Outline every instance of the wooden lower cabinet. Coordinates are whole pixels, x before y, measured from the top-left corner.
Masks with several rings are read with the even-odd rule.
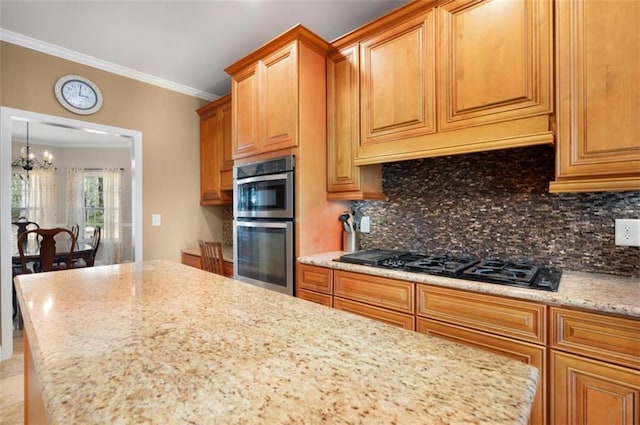
[[[202,269],[201,256],[187,252],[183,250],[181,253],[181,263],[195,268]],[[233,277],[233,262],[224,260],[223,264],[224,274],[227,277]]]
[[[330,295],[320,293],[303,289],[297,288],[296,293],[296,297],[319,304],[323,305],[327,307],[333,307],[333,297]]]
[[[580,425],[640,425],[640,375],[639,371],[553,350],[551,350],[550,368],[553,376],[550,393],[550,407],[551,425],[573,424]]]
[[[182,251],[181,254],[181,263],[185,265],[186,265],[200,269],[202,269],[202,267],[201,256],[192,254],[184,251]]]
[[[546,375],[547,371],[546,362],[546,347],[525,342],[517,341],[512,339],[437,321],[418,317],[416,321],[417,332],[436,336],[476,347],[513,358],[536,367],[540,373],[540,379],[532,407],[529,424],[547,424],[546,414],[547,386]]]
[[[550,344],[551,350],[550,371],[551,375],[550,406],[551,423],[555,425],[569,424],[586,425],[640,425],[640,320],[561,307],[550,307]]]
[[[415,320],[413,315],[405,314],[392,311],[386,309],[365,304],[336,297],[334,300],[334,308],[337,309],[350,312],[362,316],[409,330],[415,330]]]

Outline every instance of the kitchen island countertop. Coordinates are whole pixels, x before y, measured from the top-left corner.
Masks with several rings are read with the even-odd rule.
[[[345,263],[334,261],[347,252],[339,251],[306,256],[298,258],[298,263],[313,265],[410,281],[489,294],[499,295],[540,302],[552,305],[561,305],[626,316],[640,318],[640,279],[627,277],[599,274],[568,271],[563,272],[558,291],[554,292],[467,280],[463,279],[402,271]]]
[[[21,276],[16,279],[18,296],[23,307],[26,337],[50,423],[135,423],[314,424],[318,423],[433,424],[465,423],[526,424],[538,379],[538,370],[521,362],[426,335],[400,329],[176,263],[158,260],[135,264],[99,267]]]

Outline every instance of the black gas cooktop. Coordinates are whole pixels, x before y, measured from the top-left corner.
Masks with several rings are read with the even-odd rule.
[[[483,282],[557,292],[562,273],[561,270],[535,264],[527,260],[520,260],[516,261],[491,259],[485,260],[469,255],[455,255],[451,254],[433,255],[417,254],[406,251],[372,249],[343,255],[336,261],[411,272],[431,274]]]

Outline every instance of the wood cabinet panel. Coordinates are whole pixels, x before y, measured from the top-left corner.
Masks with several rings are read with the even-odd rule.
[[[556,425],[572,424],[581,425],[638,425],[640,421],[640,372],[634,370],[551,350],[550,367],[553,375],[550,391],[550,408],[551,424]]]
[[[231,149],[231,136],[229,124],[231,117],[231,95],[227,95],[197,110],[200,117],[200,190],[201,196],[200,205],[219,205],[232,203],[232,188],[229,187],[226,175],[230,173],[234,162],[229,157]]]
[[[418,284],[417,289],[417,314],[422,316],[526,341],[545,344],[546,340],[546,309],[544,305],[531,302],[509,299],[501,297],[423,285]]]
[[[640,82],[636,72],[640,67],[640,3],[635,1],[573,0],[556,2],[557,122],[556,180],[549,185],[552,192],[627,190],[640,190]]]
[[[195,255],[182,251],[181,252],[181,263],[185,265],[186,265],[200,269],[202,269],[201,256],[197,255]]]
[[[432,133],[435,132],[435,63],[434,59],[435,43],[434,13],[431,9],[401,24],[393,26],[361,42],[360,47],[361,67],[361,145]]]
[[[455,0],[438,8],[439,104],[439,131],[466,127],[533,115],[548,114],[552,111],[552,53],[551,2],[546,0],[533,1],[523,0]]]
[[[308,290],[324,293],[329,295],[333,295],[333,273],[332,269],[302,264],[297,264],[297,287]]]
[[[418,332],[441,337],[457,342],[474,346],[482,349],[513,358],[536,367],[540,374],[539,382],[533,404],[529,424],[534,425],[542,425],[547,423],[546,406],[547,383],[546,348],[529,343],[515,341],[510,339],[436,321],[418,317],[416,326]]]
[[[333,296],[329,295],[307,290],[299,288],[297,288],[296,292],[296,296],[299,298],[329,307],[333,307]]]
[[[297,118],[298,114],[297,83],[298,79],[296,43],[292,43],[261,61],[260,94],[260,123],[262,127],[260,133],[261,151],[272,151],[297,145]]]
[[[414,313],[414,284],[410,282],[337,270],[334,273],[334,295],[369,304],[408,313]]]
[[[611,316],[556,307],[550,307],[551,325],[550,346],[559,349],[609,362],[640,369],[640,321],[631,319]]]
[[[413,315],[406,314],[395,312],[390,310],[369,305],[336,297],[334,300],[334,308],[341,310],[350,312],[368,318],[395,326],[410,330],[415,330],[415,319]]]
[[[232,82],[232,134],[233,156],[234,158],[247,156],[257,154],[260,148],[259,137],[259,122],[258,118],[259,104],[259,92],[258,94],[259,82],[257,72],[258,68],[258,64],[256,63],[233,75]]]
[[[354,165],[354,161],[360,139],[360,116],[359,57],[359,45],[356,43],[330,55],[327,62],[327,184],[328,199],[334,200],[379,199],[385,198],[382,192],[382,169],[380,164],[360,167]]]
[[[224,276],[231,278],[233,278],[234,272],[234,267],[233,262],[228,261],[224,261],[223,264],[223,268]]]

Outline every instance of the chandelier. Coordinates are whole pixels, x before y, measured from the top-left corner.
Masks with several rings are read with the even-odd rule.
[[[46,169],[52,166],[53,155],[46,151],[44,152],[42,161],[38,160],[33,153],[29,144],[29,121],[26,124],[26,147],[22,148],[19,155],[11,164],[12,166],[21,167],[28,172],[34,168],[41,168]]]

